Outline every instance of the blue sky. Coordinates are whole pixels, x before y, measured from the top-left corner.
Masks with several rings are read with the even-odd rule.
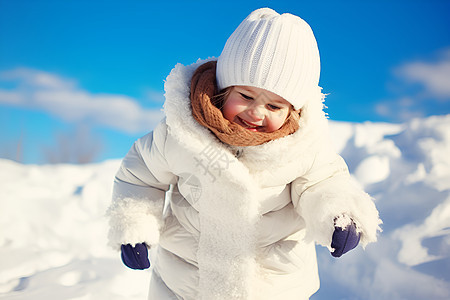
[[[42,163],[64,161],[98,161],[123,157],[136,139],[151,130],[161,116],[164,79],[176,63],[189,64],[200,58],[218,56],[227,38],[244,18],[254,9],[267,6],[281,13],[288,12],[298,15],[308,22],[315,33],[321,55],[322,70],[320,84],[328,95],[326,102],[330,119],[355,122],[404,122],[411,118],[450,113],[450,1],[437,0],[373,1],[201,1],[45,1],[0,0],[0,157],[15,159],[24,163]]]

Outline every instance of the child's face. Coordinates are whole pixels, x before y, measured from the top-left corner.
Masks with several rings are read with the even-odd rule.
[[[247,86],[233,86],[224,102],[222,110],[223,114],[226,119],[252,131],[265,132],[273,132],[279,129],[284,123],[291,110],[291,104],[278,95],[264,89]]]

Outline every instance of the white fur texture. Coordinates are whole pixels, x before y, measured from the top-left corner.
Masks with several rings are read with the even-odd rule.
[[[139,199],[125,198],[123,199],[116,199],[108,210],[109,222],[110,228],[108,237],[110,246],[118,250],[122,244],[135,244],[144,242],[150,246],[158,243],[160,234],[160,230],[162,223],[162,219],[163,201],[151,201],[148,199]]]
[[[348,228],[346,227],[352,224],[352,219],[348,216],[346,214],[342,214],[342,215],[337,216],[334,221],[334,225],[343,229]]]
[[[378,216],[378,212],[371,198],[358,187],[353,184],[348,176],[339,176],[324,181],[310,188],[303,193],[299,205],[301,213],[306,223],[307,233],[307,238],[315,240],[319,244],[327,247],[331,250],[331,241],[334,230],[334,220],[337,216],[346,215],[354,221],[357,227],[357,231],[361,233],[361,244],[364,248],[368,243],[377,241],[377,231],[381,231],[380,224],[382,223]]]

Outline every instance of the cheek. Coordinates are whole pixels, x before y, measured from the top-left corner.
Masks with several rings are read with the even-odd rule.
[[[275,114],[271,116],[271,118],[268,123],[267,126],[268,131],[271,132],[275,131],[281,128],[285,122],[287,118],[287,113],[283,113],[281,114]]]
[[[225,118],[230,121],[233,121],[236,115],[243,111],[243,108],[240,102],[230,97],[230,98],[226,100],[223,107],[222,112]]]

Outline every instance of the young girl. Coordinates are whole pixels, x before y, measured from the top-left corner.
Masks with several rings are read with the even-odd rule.
[[[115,179],[113,202],[109,210],[111,228],[109,236],[111,245],[122,252],[122,261],[132,269],[144,269],[150,266],[147,248],[154,249],[149,299],[308,299],[319,287],[315,243],[328,247],[335,258],[354,248],[360,241],[362,245],[375,241],[380,222],[376,208],[368,195],[352,184],[345,161],[331,149],[327,120],[323,111],[323,96],[318,85],[320,69],[318,48],[312,30],[305,21],[291,14],[279,14],[267,7],[252,12],[231,35],[217,60],[200,61],[190,66],[176,65],[166,80],[165,119],[150,133],[137,141],[124,159]]]

